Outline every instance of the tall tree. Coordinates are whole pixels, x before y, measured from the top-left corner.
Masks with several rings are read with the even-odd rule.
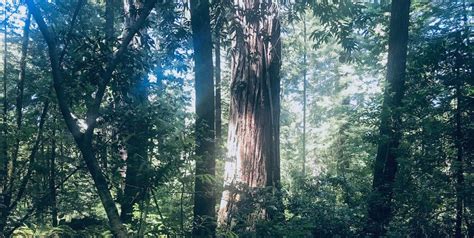
[[[307,103],[307,36],[306,19],[304,13],[303,14],[303,47],[303,133],[302,137],[303,142],[302,155],[303,160],[302,161],[302,174],[305,175],[306,171],[306,125]]]
[[[222,3],[221,1],[215,1],[216,8],[215,13],[214,43],[214,51],[215,65],[214,69],[215,75],[214,74],[215,80],[215,130],[216,144],[221,146],[222,138],[222,85],[221,78],[222,80],[221,71],[222,68],[221,63],[221,37],[222,29],[224,22],[224,13]]]
[[[57,203],[56,180],[56,151],[57,147],[56,140],[56,119],[53,119],[53,125],[51,139],[51,149],[49,165],[49,191],[51,199],[50,201],[51,213],[52,222],[52,226],[55,227],[58,225],[58,212]]]
[[[13,161],[17,160],[20,143],[20,136],[17,134],[22,130],[23,108],[23,100],[24,90],[26,71],[26,63],[27,54],[29,43],[29,36],[31,17],[31,15],[28,11],[23,31],[20,64],[20,71],[18,81],[17,91],[16,106],[16,115],[17,133],[13,154]]]
[[[30,11],[34,18],[47,44],[51,67],[53,82],[60,111],[68,128],[72,135],[81,153],[93,180],[99,196],[108,218],[111,231],[117,237],[127,237],[127,233],[120,219],[115,203],[109,190],[108,182],[102,172],[93,147],[93,140],[94,130],[97,124],[97,119],[99,116],[99,111],[107,86],[111,80],[114,72],[128,48],[129,44],[136,34],[141,28],[154,7],[156,0],[148,0],[143,4],[143,8],[139,10],[139,16],[135,24],[128,28],[124,28],[123,36],[120,44],[115,52],[111,55],[103,68],[102,72],[96,76],[96,82],[99,82],[93,97],[87,104],[88,104],[85,122],[86,126],[82,128],[76,121],[73,116],[71,107],[66,92],[64,82],[64,70],[61,62],[62,56],[67,48],[60,49],[55,32],[50,30],[43,17],[41,11],[33,0],[27,0],[26,2]],[[78,9],[85,1],[79,0]]]
[[[8,177],[9,158],[8,157],[8,141],[7,137],[8,135],[7,116],[8,110],[7,87],[7,61],[8,49],[7,42],[8,36],[7,29],[8,31],[7,22],[7,7],[5,1],[4,6],[4,37],[3,60],[3,101],[2,118],[1,133],[2,131],[0,150],[0,204],[0,234],[1,236],[6,222],[6,215],[8,207],[9,201],[7,194],[8,184],[9,184]]]
[[[231,23],[232,35],[232,67],[230,112],[227,162],[225,166],[224,186],[219,213],[219,226],[225,226],[230,225],[234,214],[238,212],[240,200],[235,187],[241,185],[249,188],[251,193],[267,187],[276,192],[280,185],[279,127],[280,103],[280,77],[281,55],[280,26],[277,2],[272,0],[262,0],[250,1],[234,0],[235,8]],[[255,219],[267,219],[272,217],[271,211],[261,207],[247,217],[250,221],[250,230],[255,230]]]
[[[393,187],[398,164],[397,161],[397,151],[400,143],[401,135],[401,108],[404,91],[408,37],[409,16],[410,0],[401,0],[399,1],[392,1],[391,8],[391,14],[389,27],[388,58],[385,89],[381,115],[378,147],[377,154],[375,161],[373,176],[373,188],[369,199],[367,232],[375,237],[383,236],[386,232],[386,227],[390,221],[392,210],[392,203]]]
[[[193,237],[214,237],[216,224],[215,219],[215,211],[216,199],[212,181],[208,176],[215,177],[215,124],[213,66],[212,57],[212,42],[210,21],[209,4],[209,0],[191,0],[191,18],[192,38],[194,50],[195,74],[195,87],[196,99],[195,103],[196,113],[196,123],[195,127],[196,139],[196,159],[195,182],[194,208]]]
[[[146,190],[148,185],[148,181],[146,169],[148,162],[148,135],[149,128],[148,121],[146,117],[146,110],[148,99],[146,71],[137,70],[126,67],[126,80],[123,81],[120,87],[121,91],[121,102],[128,113],[124,116],[123,129],[119,132],[124,139],[126,153],[125,168],[125,184],[123,194],[121,201],[121,216],[122,222],[127,223],[132,222],[132,214],[134,205],[144,200],[146,196]],[[129,28],[133,26],[139,18],[138,11],[143,8],[144,1],[140,0],[124,0],[125,20],[125,28]],[[130,49],[137,49],[146,52],[149,37],[147,33],[147,28],[143,27],[139,32],[130,45]],[[141,53],[137,57],[142,57]]]

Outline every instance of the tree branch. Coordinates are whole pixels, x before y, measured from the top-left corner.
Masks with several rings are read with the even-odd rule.
[[[93,128],[95,127],[96,121],[102,100],[107,86],[110,81],[115,70],[121,59],[126,52],[128,48],[129,44],[135,35],[143,26],[148,16],[151,12],[156,4],[156,0],[147,0],[144,4],[142,9],[139,9],[141,13],[134,25],[128,28],[124,28],[122,35],[126,35],[123,38],[118,50],[114,53],[106,66],[104,71],[100,75],[101,80],[100,81],[98,89],[96,93],[94,102],[89,109],[87,113],[87,117],[86,121],[88,126],[86,133],[92,135]]]
[[[75,24],[80,10],[84,4],[85,2],[85,0],[79,0],[79,2],[78,2],[72,17],[69,30],[66,35],[66,39],[64,41],[64,48],[63,48],[59,58],[60,65],[62,63],[64,56],[65,56],[69,41],[70,38]]]
[[[72,116],[71,111],[67,102],[67,98],[65,94],[64,85],[63,86],[64,81],[60,66],[60,64],[57,46],[57,39],[55,35],[51,32],[49,30],[40,11],[36,5],[33,0],[26,0],[28,7],[37,23],[40,30],[48,46],[48,51],[49,53],[53,79],[53,83],[57,96],[59,108],[65,120],[67,126],[77,143],[82,144],[83,134]]]

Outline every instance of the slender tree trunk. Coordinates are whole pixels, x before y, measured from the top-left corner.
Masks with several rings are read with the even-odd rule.
[[[115,37],[114,36],[114,29],[115,9],[115,1],[118,1],[116,0],[106,0],[105,3],[105,24],[104,29],[107,47],[111,48],[111,44],[112,44]]]
[[[219,21],[216,25],[215,34],[215,47],[214,51],[215,57],[215,130],[216,144],[220,146],[222,139],[222,119],[221,86],[221,61],[220,56],[221,58],[220,30],[221,26]]]
[[[88,137],[84,137],[84,142],[78,142],[78,146],[82,154],[92,178],[105,211],[109,220],[109,223],[111,230],[117,238],[118,237],[123,238],[128,237],[124,227],[123,226],[117,209],[113,198],[109,190],[107,181],[101,170],[98,162],[93,151],[92,140],[92,136]]]
[[[123,90],[123,101],[126,108],[130,111],[137,111],[137,113],[131,117],[126,117],[123,132],[130,137],[125,141],[126,153],[125,184],[123,194],[121,201],[121,218],[123,223],[132,223],[133,214],[133,207],[137,204],[141,203],[146,197],[146,193],[148,184],[148,179],[146,173],[146,169],[148,166],[148,141],[149,135],[148,130],[149,126],[145,111],[148,100],[148,96],[146,75],[138,72],[131,72],[129,77],[130,81]],[[125,27],[130,27],[135,24],[139,15],[137,14],[143,6],[143,1],[139,0],[124,0],[125,16]],[[147,49],[146,41],[148,37],[146,28],[140,30],[140,36],[135,38],[129,47],[133,47]]]
[[[196,160],[195,181],[193,237],[214,237],[216,224],[215,219],[215,211],[216,199],[212,181],[208,176],[215,177],[215,119],[213,69],[212,54],[212,44],[209,9],[209,0],[191,0],[191,19],[192,37],[194,49],[195,75],[195,88],[196,100],[195,104],[196,112],[196,127],[195,131],[196,135]]]
[[[123,37],[118,49],[106,63],[105,72],[101,73],[94,101],[88,107],[86,121],[88,127],[85,132],[81,132],[81,129],[72,116],[71,110],[64,88],[60,53],[57,44],[58,39],[54,33],[50,31],[40,11],[33,0],[26,0],[27,5],[33,16],[48,46],[48,50],[54,86],[59,108],[66,124],[81,152],[88,168],[109,221],[110,228],[115,237],[127,237],[126,230],[122,223],[114,201],[108,187],[107,181],[101,170],[92,145],[93,132],[96,125],[96,120],[99,115],[99,109],[107,87],[120,60],[126,52],[131,41],[139,30],[156,4],[156,0],[148,0],[144,3],[143,7],[135,24],[128,28],[124,29]],[[82,1],[78,5],[79,9],[83,3]]]
[[[146,168],[148,167],[148,120],[142,115],[138,115],[127,120],[125,129],[130,136],[126,142],[126,166],[125,185],[121,205],[121,218],[123,223],[131,223],[132,221],[133,208],[135,204],[138,204],[146,198],[146,189],[148,185],[148,180],[146,172]],[[147,103],[147,93],[140,80],[134,87],[130,89],[129,95],[132,95],[134,102],[131,102],[128,106],[136,109],[141,108]],[[140,79],[140,77],[135,77],[136,79]]]
[[[106,47],[112,52],[115,35],[114,27],[116,3],[117,0],[105,0],[105,22],[104,26],[105,38]],[[108,164],[108,152],[107,147],[105,143],[107,136],[107,132],[102,134],[102,138],[100,138],[102,147],[101,154],[101,164],[104,170],[107,170]],[[116,128],[111,128],[111,134],[112,140],[116,140],[115,134],[116,136]],[[118,150],[115,145],[111,147],[116,150],[112,150],[115,154]],[[113,105],[113,109],[115,109],[115,105]]]
[[[303,139],[303,152],[302,158],[303,156],[302,167],[302,174],[305,175],[306,171],[306,118],[307,96],[307,48],[306,43],[307,45],[306,21],[304,13],[303,14],[303,40],[304,44],[303,61]]]
[[[13,155],[13,160],[15,161],[17,160],[20,142],[20,138],[19,134],[21,133],[22,125],[23,111],[22,113],[23,105],[24,86],[25,82],[27,54],[29,42],[29,35],[31,18],[31,14],[27,11],[27,19],[26,17],[23,33],[22,45],[20,63],[20,71],[19,75],[17,92],[16,105],[17,127],[17,133]]]
[[[239,203],[244,201],[242,196],[235,190],[236,186],[248,187],[251,194],[264,188],[271,188],[274,193],[280,188],[279,126],[280,102],[280,77],[281,55],[280,26],[277,3],[271,0],[249,1],[235,0],[234,4],[236,8],[233,18],[237,29],[233,33],[232,54],[231,101],[228,144],[228,160],[225,165],[224,188],[219,211],[219,226],[226,227],[232,223],[232,216],[239,211]],[[276,214],[262,207],[247,216],[250,230],[255,230],[255,219],[272,219]],[[255,17],[256,11],[267,13],[263,16]]]
[[[58,221],[57,217],[58,215],[56,190],[56,152],[56,119],[53,120],[53,125],[51,141],[50,169],[49,170],[50,174],[49,175],[49,187],[51,199],[50,201],[51,203],[51,208],[52,226],[55,227],[58,225]]]
[[[377,154],[374,167],[373,190],[369,199],[367,232],[374,237],[378,237],[383,236],[386,232],[386,228],[391,218],[393,188],[397,167],[397,150],[399,146],[401,137],[400,118],[400,109],[404,92],[404,88],[406,63],[408,36],[409,14],[410,0],[401,0],[399,1],[392,1],[391,10],[387,72],[386,81],[387,83],[384,94],[384,101],[382,107],[380,130],[380,136]]]
[[[462,223],[464,217],[463,213],[464,209],[464,173],[463,142],[462,119],[462,90],[463,78],[460,72],[463,69],[462,64],[463,61],[469,62],[467,60],[460,58],[462,57],[461,52],[457,52],[456,59],[456,68],[454,69],[456,78],[455,91],[456,108],[454,117],[455,121],[455,131],[454,135],[456,152],[456,160],[454,164],[455,171],[456,187],[455,186],[456,194],[456,211],[455,234],[455,238],[460,238],[464,237],[462,231]],[[464,46],[463,39],[460,39],[459,45],[460,47]]]
[[[7,43],[8,39],[7,28],[8,23],[7,20],[7,11],[5,6],[4,17],[5,21],[4,26],[4,33],[3,66],[3,93],[2,128],[2,132],[0,150],[0,157],[1,155],[0,166],[0,235],[2,235],[4,231],[6,223],[7,216],[7,212],[9,204],[8,187],[9,182],[8,179],[8,169],[9,165],[8,150],[8,138],[7,122],[8,120],[7,115],[8,109],[7,86],[7,62],[8,48]]]
[[[463,160],[462,130],[461,117],[461,92],[460,81],[456,85],[456,98],[457,104],[455,114],[455,119],[456,127],[455,131],[456,149],[456,161],[455,165],[456,171],[455,170],[456,182],[456,211],[455,234],[455,238],[460,238],[464,237],[462,233],[463,207],[463,187],[464,189]]]

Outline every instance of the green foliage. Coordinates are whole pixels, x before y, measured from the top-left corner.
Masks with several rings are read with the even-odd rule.
[[[386,64],[389,9],[387,4],[346,1],[299,1],[283,5],[280,136],[282,179],[280,192],[263,189],[235,188],[246,198],[235,215],[237,221],[233,229],[220,228],[219,234],[224,237],[266,236],[307,237],[355,237],[364,235],[368,195],[371,190],[373,161],[375,157],[378,131]],[[412,4],[406,91],[402,109],[402,139],[399,151],[399,167],[394,192],[394,214],[388,230],[388,237],[447,237],[453,234],[456,221],[456,201],[462,198],[464,208],[462,231],[468,238],[474,235],[472,144],[474,136],[474,90],[472,76],[472,28],[465,23],[471,18],[472,4],[463,1],[437,2],[416,1]],[[149,38],[142,47],[132,48],[121,60],[106,93],[94,133],[93,147],[116,202],[120,203],[125,180],[122,174],[125,162],[120,151],[127,142],[143,136],[132,131],[146,122],[147,164],[141,168],[146,186],[143,200],[135,205],[133,211],[133,224],[126,225],[131,236],[148,237],[185,237],[191,234],[195,178],[215,186],[218,195],[221,191],[223,160],[219,154],[216,176],[205,175],[194,178],[194,138],[193,95],[191,34],[184,1],[166,1],[159,4],[146,23]],[[18,199],[18,204],[7,217],[4,232],[14,231],[13,236],[64,237],[111,237],[106,215],[80,153],[61,116],[51,84],[51,75],[46,44],[35,23],[31,28],[23,103],[22,128],[17,127],[16,105],[21,42],[21,24],[24,20],[25,7],[16,2],[0,2],[0,15],[6,12],[12,16],[2,23],[0,38],[3,57],[3,26],[7,26],[7,73],[3,71],[4,61],[0,62],[1,82],[1,109],[0,124],[8,130],[0,135],[8,146],[6,153],[12,159],[18,141],[18,152],[11,189],[12,199]],[[71,18],[78,1],[36,1],[60,40],[61,49],[66,48],[63,61],[67,99],[78,122],[83,122],[98,83],[97,74],[102,71],[111,50],[115,50],[120,42],[106,43],[104,31],[104,1],[89,1],[81,8],[75,27],[71,30]],[[230,1],[216,2],[212,6],[214,27],[220,13],[224,20],[222,28],[222,52],[229,51],[232,28],[225,17],[232,11]],[[222,53],[223,127],[225,132],[229,108],[230,53]],[[29,159],[37,136],[39,117],[46,101],[51,103],[35,158],[31,164]],[[306,68],[307,76],[306,141],[302,140],[303,74]],[[257,216],[254,220],[247,220],[248,215],[262,209],[279,218],[270,222]],[[30,164],[33,171],[27,181],[24,195],[17,197]],[[123,24],[121,9],[116,9],[115,25],[118,33]],[[306,154],[306,172],[302,173],[302,156]],[[460,118],[461,136],[457,132],[457,114]],[[55,209],[58,226],[52,227]],[[462,184],[458,183],[459,170],[464,179]],[[248,227],[255,227],[256,231],[249,232]],[[281,205],[275,197],[282,197]],[[458,160],[459,148],[462,160]],[[303,57],[306,52],[306,66]]]

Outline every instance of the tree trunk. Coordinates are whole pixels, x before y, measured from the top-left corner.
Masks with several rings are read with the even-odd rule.
[[[195,74],[195,91],[196,99],[195,103],[196,113],[196,122],[195,127],[196,139],[196,160],[195,181],[193,237],[214,237],[216,224],[215,219],[215,210],[216,200],[211,177],[215,177],[215,127],[214,89],[213,74],[212,49],[211,29],[210,25],[209,0],[191,0],[191,19],[192,37],[194,50]]]
[[[9,204],[8,187],[9,182],[8,179],[8,169],[9,165],[8,150],[8,131],[7,120],[8,122],[7,114],[8,110],[7,87],[7,61],[8,49],[7,42],[8,38],[7,29],[8,22],[7,21],[7,12],[5,7],[4,16],[5,21],[4,25],[4,29],[3,70],[3,95],[2,126],[2,132],[0,150],[0,188],[0,236],[3,235],[6,223],[7,216],[7,212]]]
[[[222,102],[221,95],[221,58],[220,60],[221,55],[220,46],[221,48],[220,41],[220,25],[216,25],[215,44],[215,100],[215,130],[216,144],[219,145],[221,144],[222,136],[222,105],[221,100]]]
[[[386,232],[386,228],[391,218],[393,188],[397,167],[397,150],[399,146],[401,136],[400,127],[400,109],[402,105],[402,99],[404,92],[404,88],[406,63],[408,36],[409,14],[410,0],[401,0],[399,1],[392,1],[391,10],[387,71],[386,80],[387,84],[385,89],[381,115],[380,136],[377,154],[374,167],[373,190],[369,198],[368,211],[368,223],[366,229],[369,234],[375,237],[383,236]]]
[[[305,13],[303,13],[303,40],[304,44],[303,61],[303,134],[302,138],[303,142],[302,169],[302,171],[303,177],[306,173],[306,122],[307,100],[307,45],[306,47],[307,42],[306,21],[305,17]]]
[[[146,190],[148,186],[148,178],[147,174],[148,160],[148,120],[142,115],[138,113],[137,114],[125,122],[125,128],[124,132],[129,135],[129,137],[126,142],[126,163],[125,184],[123,194],[121,201],[121,220],[125,223],[131,223],[133,216],[133,208],[135,204],[138,204],[146,198]],[[129,93],[133,98],[133,102],[129,102],[130,110],[143,108],[146,104],[148,95],[141,81],[134,83],[135,86],[129,89]],[[135,77],[133,77],[139,81],[142,77]]]
[[[16,139],[15,144],[13,155],[13,161],[17,160],[20,143],[20,138],[19,134],[21,133],[22,125],[23,111],[22,113],[23,105],[24,85],[25,81],[26,69],[27,54],[29,42],[29,35],[31,18],[31,14],[27,11],[27,16],[24,27],[23,34],[21,53],[20,64],[20,71],[19,75],[17,92],[16,105],[17,127]]]
[[[92,142],[92,137],[85,136],[83,141],[80,142],[76,141],[85,161],[87,167],[90,173],[105,211],[109,220],[110,229],[116,237],[124,238],[128,237],[124,227],[121,222],[115,203],[109,190],[107,181],[101,170],[98,162],[93,151]]]
[[[148,0],[144,3],[136,22],[130,27],[124,29],[122,40],[118,48],[106,63],[105,71],[100,74],[99,84],[94,99],[87,108],[87,115],[86,119],[87,127],[86,131],[82,132],[79,126],[72,116],[71,109],[66,95],[60,57],[60,53],[57,44],[58,40],[54,32],[50,31],[44,19],[40,10],[33,0],[26,0],[27,5],[35,20],[47,44],[50,61],[53,82],[60,111],[68,128],[81,152],[84,160],[93,180],[103,206],[108,218],[111,231],[117,237],[127,237],[127,233],[125,228],[122,224],[117,208],[108,187],[107,181],[101,170],[92,145],[93,134],[99,114],[99,109],[107,87],[119,62],[127,50],[131,41],[144,24],[148,16],[156,4],[156,0]],[[84,1],[78,2],[78,9],[81,7]]]
[[[216,11],[216,20],[214,32],[214,42],[215,40],[214,50],[215,64],[214,68],[215,76],[214,74],[215,80],[215,130],[216,144],[220,149],[220,145],[222,145],[222,87],[221,83],[222,79],[221,72],[221,35],[222,27],[224,23],[224,14],[222,8],[224,8],[219,6]],[[216,4],[223,4],[217,0],[216,0]],[[220,158],[221,153],[219,148],[218,152]]]
[[[456,191],[456,205],[455,238],[459,238],[464,237],[462,231],[462,227],[464,216],[464,200],[465,194],[464,187],[465,189],[464,167],[465,167],[464,160],[464,147],[463,118],[462,119],[463,111],[463,96],[464,72],[469,72],[468,65],[464,65],[464,62],[470,62],[469,59],[463,58],[463,51],[468,52],[470,51],[466,46],[463,41],[468,41],[469,34],[468,30],[464,30],[462,34],[459,35],[458,44],[459,49],[456,52],[454,73],[456,79],[455,86],[455,94],[456,106],[454,114],[455,126],[454,136],[456,155],[456,160],[454,164],[456,185],[455,189]],[[467,16],[463,15],[464,24],[467,24]]]
[[[463,141],[461,118],[462,114],[461,109],[461,81],[462,79],[458,77],[456,85],[456,102],[457,102],[455,114],[455,120],[456,126],[455,133],[456,159],[455,164],[456,190],[456,211],[455,234],[455,238],[460,238],[464,237],[462,234],[463,207],[464,181],[463,162],[463,148],[462,139]]]
[[[124,123],[124,130],[121,132],[126,134],[128,138],[125,142],[126,155],[125,184],[121,201],[121,220],[125,223],[131,223],[133,216],[133,206],[143,201],[146,197],[146,191],[148,184],[148,180],[146,172],[148,161],[148,148],[149,128],[145,110],[148,100],[147,84],[146,75],[136,72],[131,72],[128,77],[130,81],[123,87],[123,102],[128,111],[136,112],[131,116],[126,117]],[[130,27],[135,24],[139,16],[137,13],[143,6],[142,0],[124,0],[125,16],[125,27]],[[146,28],[140,30],[140,36],[136,37],[129,47],[142,48],[146,50],[147,46],[146,41],[148,37]]]
[[[116,0],[106,0],[105,3],[105,24],[104,28],[106,43],[107,47],[113,48],[111,46],[112,42],[113,44],[114,36],[114,28],[115,8],[115,1],[118,1]]]
[[[52,226],[55,227],[58,225],[58,221],[57,217],[58,215],[56,190],[56,152],[56,119],[54,119],[53,122],[53,126],[51,140],[50,170],[49,179],[49,187],[51,199],[50,201],[52,222]]]
[[[268,187],[273,191],[277,191],[280,186],[279,128],[280,100],[280,76],[281,56],[280,23],[278,13],[277,3],[271,0],[250,1],[234,0],[236,8],[233,16],[236,29],[233,35],[231,93],[228,147],[228,158],[225,166],[224,187],[219,212],[219,225],[224,227],[232,223],[232,216],[239,211],[239,202],[245,202],[241,194],[235,191],[235,187],[242,185],[249,188],[251,192]],[[272,219],[271,211],[262,207],[255,210],[253,214],[248,215],[250,230],[255,230],[255,219]],[[264,12],[263,16],[255,17],[256,12]]]

